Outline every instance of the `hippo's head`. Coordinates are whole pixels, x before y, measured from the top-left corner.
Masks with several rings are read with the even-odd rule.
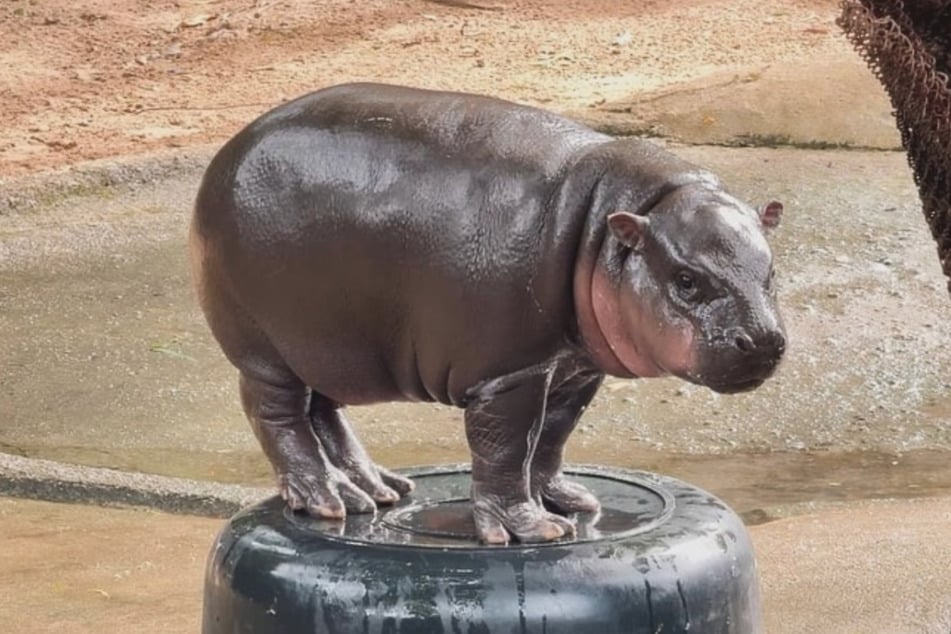
[[[774,201],[756,210],[717,189],[699,185],[682,187],[668,194],[646,217],[619,211],[608,216],[607,223],[615,242],[591,281],[591,303],[601,337],[609,350],[608,372],[613,362],[617,374],[642,377],[671,374],[727,394],[756,388],[776,370],[787,344],[773,285],[773,257],[764,233],[778,224],[783,207]]]

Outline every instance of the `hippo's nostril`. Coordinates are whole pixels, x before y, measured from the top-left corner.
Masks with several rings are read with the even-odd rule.
[[[774,337],[773,342],[773,346],[776,351],[777,355],[781,355],[785,352],[786,346],[786,340],[785,336],[781,333],[777,333]]]
[[[756,347],[751,337],[745,333],[740,333],[735,338],[735,344],[742,352],[747,353],[752,352]]]

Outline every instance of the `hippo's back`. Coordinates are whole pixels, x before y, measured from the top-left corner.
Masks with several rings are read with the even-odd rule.
[[[206,313],[223,313],[213,295],[225,296],[250,319],[291,369],[307,383],[342,402],[363,402],[401,398],[455,401],[470,383],[542,357],[562,340],[571,311],[571,266],[584,217],[561,217],[551,204],[567,168],[584,149],[609,138],[553,114],[486,97],[365,84],[334,87],[297,99],[259,118],[227,144],[212,161],[198,194],[192,237],[202,254],[197,260]],[[228,343],[210,315],[213,330],[228,354]]]
[[[481,95],[426,90],[382,84],[346,84],[317,91],[287,103],[259,117],[225,145],[212,162],[209,171],[219,185],[225,188],[232,184],[227,177],[276,167],[275,161],[285,162],[284,167],[296,166],[316,179],[349,170],[354,180],[366,175],[353,170],[361,166],[368,171],[399,163],[408,169],[428,159],[427,172],[441,167],[451,169],[461,163],[466,171],[488,161],[487,170],[502,172],[510,170],[540,172],[551,179],[582,147],[605,142],[609,138],[553,113]],[[206,181],[202,189],[213,184]]]

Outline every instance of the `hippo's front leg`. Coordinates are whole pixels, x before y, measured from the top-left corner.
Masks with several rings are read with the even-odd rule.
[[[600,507],[598,499],[583,486],[564,477],[562,471],[564,448],[581,415],[596,393],[603,379],[603,374],[595,371],[580,371],[571,374],[552,385],[548,395],[545,424],[535,452],[531,473],[532,496],[543,501],[550,507],[564,513],[597,511]]]
[[[351,481],[372,497],[378,503],[393,503],[413,490],[414,486],[411,480],[377,465],[373,462],[338,405],[317,392],[311,392],[309,411],[311,423],[314,432],[332,463],[346,474]]]
[[[476,529],[481,542],[492,544],[506,544],[512,535],[521,542],[539,542],[550,541],[575,532],[574,524],[565,518],[550,513],[532,496],[530,479],[532,459],[544,424],[546,403],[554,368],[537,366],[482,383],[474,392],[465,412],[465,427],[472,458],[472,498]]]

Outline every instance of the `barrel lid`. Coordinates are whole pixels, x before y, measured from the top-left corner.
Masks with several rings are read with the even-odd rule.
[[[325,538],[358,544],[427,548],[489,548],[478,543],[469,498],[471,474],[468,464],[422,468],[403,472],[414,480],[416,487],[413,493],[391,506],[383,507],[373,514],[351,514],[344,521],[317,519],[285,509],[285,515],[290,523],[305,531],[318,533]],[[662,524],[673,514],[674,497],[650,478],[651,474],[591,466],[575,466],[565,469],[566,475],[589,489],[600,500],[602,507],[598,513],[582,513],[570,515],[577,523],[577,536],[543,544],[511,544],[505,548],[532,548],[624,538],[652,530]]]

